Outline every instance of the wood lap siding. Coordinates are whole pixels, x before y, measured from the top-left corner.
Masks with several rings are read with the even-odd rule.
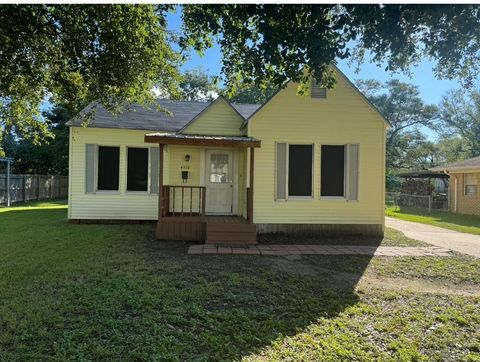
[[[328,98],[321,102],[308,96],[297,96],[297,84],[291,83],[260,110],[250,121],[248,135],[262,140],[262,147],[256,151],[254,217],[254,222],[263,224],[272,223],[298,224],[311,223],[352,224],[383,224],[384,147],[385,124],[381,116],[339,75],[335,89],[329,90]],[[287,142],[291,144],[314,144],[314,176],[313,181],[314,195],[313,200],[297,200],[277,201],[274,186],[276,182],[276,146],[278,142]],[[359,159],[358,188],[358,202],[347,202],[347,200],[320,200],[320,176],[321,144],[339,145],[350,144],[358,144],[361,155]]]
[[[223,99],[219,99],[207,109],[195,120],[188,125],[182,133],[189,134],[228,136],[240,136],[244,134],[244,130],[240,130],[243,120],[230,105],[227,104]]]
[[[70,178],[69,219],[100,219],[123,220],[156,220],[158,213],[158,195],[145,192],[126,192],[126,147],[145,147],[144,138],[145,131],[136,130],[91,128],[73,127],[71,131],[71,139]],[[120,146],[119,191],[99,191],[95,193],[86,193],[86,144],[93,144],[105,146]],[[167,156],[164,161],[166,165],[164,175],[166,180],[169,176],[168,167],[169,161]],[[156,152],[158,152],[158,148],[152,147]]]

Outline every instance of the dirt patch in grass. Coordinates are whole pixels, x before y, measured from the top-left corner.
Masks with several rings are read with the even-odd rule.
[[[386,228],[384,238],[355,235],[333,236],[321,236],[317,234],[306,233],[288,234],[281,233],[275,234],[266,234],[258,235],[258,242],[262,244],[306,244],[329,245],[352,245],[375,246],[432,246],[424,242],[408,238],[401,232],[390,228]]]
[[[417,279],[415,280],[403,278],[395,278],[379,277],[370,273],[366,273],[362,277],[357,285],[356,290],[361,290],[373,288],[394,291],[407,291],[417,293],[424,293],[446,295],[453,295],[471,297],[480,297],[480,290],[477,285],[468,285],[462,284],[461,286],[451,283],[440,282]]]
[[[350,267],[346,267],[341,261],[342,257],[337,257],[335,261],[331,262],[332,257],[320,257],[300,256],[294,259],[287,257],[270,259],[270,268],[274,271],[326,279],[326,285],[330,287],[335,287],[341,289],[347,289],[354,285],[356,290],[369,289],[373,288],[378,289],[396,291],[407,291],[425,293],[455,295],[471,297],[480,297],[480,290],[479,285],[473,284],[468,280],[464,283],[458,284],[446,278],[442,280],[433,278],[429,279],[394,277],[389,277],[388,274],[377,274],[376,269],[369,266],[378,262],[386,263],[393,262],[392,258],[375,257],[370,261],[364,257],[350,257],[346,264]],[[431,263],[435,262],[434,258],[430,258]],[[362,274],[360,270],[364,270]]]

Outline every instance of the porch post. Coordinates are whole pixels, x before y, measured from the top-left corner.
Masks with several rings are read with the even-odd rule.
[[[250,165],[249,180],[250,178],[249,185],[249,197],[247,201],[248,218],[250,223],[253,223],[253,213],[254,185],[254,147],[250,147]]]
[[[159,184],[158,189],[158,221],[160,221],[163,215],[162,216],[163,198],[163,167],[164,169],[163,152],[164,146],[163,144],[159,144],[159,175],[158,180]]]

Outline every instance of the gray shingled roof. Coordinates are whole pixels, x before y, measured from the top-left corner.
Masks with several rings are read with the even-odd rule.
[[[441,166],[438,166],[431,169],[431,170],[435,171],[452,170],[471,169],[475,169],[476,168],[480,169],[480,156],[479,156],[465,160],[452,163]]]
[[[171,114],[159,111],[154,107],[146,108],[136,104],[131,106],[131,110],[119,114],[115,116],[110,113],[101,105],[98,106],[93,117],[89,122],[88,127],[99,128],[113,128],[128,129],[147,130],[178,131],[208,106],[212,102],[171,101],[173,100],[157,100],[159,106],[168,110]],[[232,105],[246,120],[260,105],[258,104],[237,104],[233,103]],[[66,123],[70,126],[79,126],[83,122],[79,119],[74,119]]]

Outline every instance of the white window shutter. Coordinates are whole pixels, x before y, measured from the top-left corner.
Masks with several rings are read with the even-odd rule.
[[[155,194],[159,193],[158,192],[159,184],[159,148],[157,147],[151,147],[150,150],[150,193]]]
[[[86,144],[86,154],[85,177],[85,190],[87,193],[91,193],[95,192],[96,158],[97,150],[97,144]]]
[[[349,144],[348,147],[348,200],[358,200],[358,192],[359,170],[359,144]]]
[[[286,185],[287,163],[287,143],[277,143],[276,146],[276,187],[275,200],[286,200]]]

